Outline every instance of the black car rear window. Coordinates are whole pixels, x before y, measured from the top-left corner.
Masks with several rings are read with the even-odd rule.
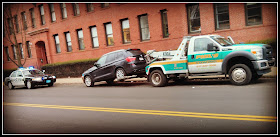
[[[125,52],[130,56],[135,56],[139,55],[144,54],[141,50],[129,50]]]

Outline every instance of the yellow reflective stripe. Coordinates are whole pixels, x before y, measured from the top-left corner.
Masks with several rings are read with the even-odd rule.
[[[223,62],[223,59],[219,59],[221,60],[215,60],[201,61],[189,62],[188,65],[202,64],[207,63],[214,63]]]
[[[173,64],[182,63],[186,63],[189,61],[185,60],[178,60],[180,61],[175,61],[161,62],[156,62],[149,65],[151,66],[156,65],[160,65]]]

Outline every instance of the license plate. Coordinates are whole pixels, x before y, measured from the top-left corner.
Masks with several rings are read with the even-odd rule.
[[[51,80],[46,80],[46,83],[51,83]]]

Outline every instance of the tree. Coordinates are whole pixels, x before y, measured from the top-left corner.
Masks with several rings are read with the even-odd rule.
[[[8,41],[11,44],[9,45],[14,45],[16,53],[13,54],[16,54],[16,61],[14,61],[7,53],[7,56],[13,63],[19,67],[23,67],[23,66],[26,62],[27,57],[26,55],[28,54],[22,54],[21,50],[23,50],[23,48],[26,43],[26,31],[25,27],[27,27],[28,26],[24,26],[23,23],[20,25],[19,25],[20,23],[18,22],[23,22],[23,18],[18,18],[17,16],[22,14],[20,14],[18,13],[19,7],[15,7],[18,5],[6,3],[4,5],[3,3],[4,10],[4,14],[3,12],[4,18],[4,32],[3,30],[4,35],[4,39]],[[15,12],[14,16],[13,16],[11,8],[14,7],[15,11]],[[20,48],[19,42],[23,43],[22,44],[22,47]],[[21,57],[23,56],[24,60],[22,63]]]

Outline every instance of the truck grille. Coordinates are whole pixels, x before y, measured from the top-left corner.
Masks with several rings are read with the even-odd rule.
[[[264,45],[263,48],[263,58],[269,61],[272,60],[273,56],[272,55],[272,47],[269,45]]]

